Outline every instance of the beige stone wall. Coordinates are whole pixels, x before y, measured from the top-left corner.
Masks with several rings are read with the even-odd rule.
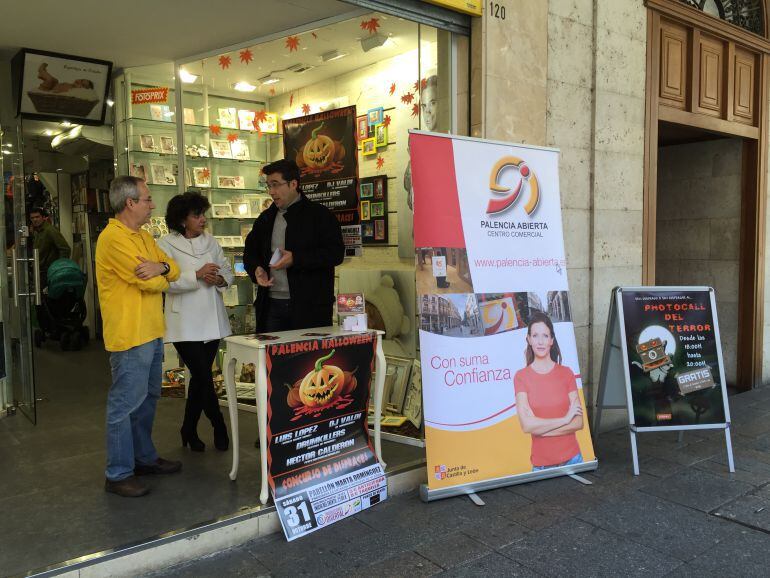
[[[740,245],[741,173],[742,142],[738,139],[720,140],[659,148],[658,161],[658,193],[656,267],[656,285],[707,285],[715,288],[720,332],[727,384],[735,384],[737,353],[739,257]]]

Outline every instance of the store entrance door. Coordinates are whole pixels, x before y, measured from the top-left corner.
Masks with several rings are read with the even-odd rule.
[[[37,421],[32,339],[32,309],[40,303],[40,277],[39,264],[28,226],[25,197],[22,131],[20,126],[5,128],[2,138],[5,165],[11,174],[12,180],[6,193],[12,195],[12,202],[0,203],[1,218],[6,228],[6,243],[13,242],[10,252],[3,252],[0,258],[0,266],[7,290],[3,292],[4,310],[8,312],[4,341],[8,353],[8,378],[12,386],[13,405],[33,423]]]

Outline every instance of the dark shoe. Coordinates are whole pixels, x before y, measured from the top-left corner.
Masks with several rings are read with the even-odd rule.
[[[135,475],[159,475],[176,473],[182,470],[182,461],[167,460],[159,457],[155,463],[150,465],[136,464],[134,471]]]
[[[123,497],[140,497],[149,493],[150,489],[134,476],[129,477],[118,481],[105,480],[105,491],[116,494]]]
[[[197,433],[192,433],[185,432],[183,428],[180,432],[182,442],[182,446],[185,447],[189,444],[191,451],[199,452],[203,452],[205,449],[205,443],[197,437]]]
[[[214,445],[217,450],[223,451],[227,451],[229,447],[229,438],[226,425],[223,419],[214,423]]]

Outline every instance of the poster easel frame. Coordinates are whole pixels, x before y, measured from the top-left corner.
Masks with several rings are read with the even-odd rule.
[[[602,362],[594,421],[592,430],[594,441],[599,434],[603,409],[626,409],[628,414],[629,429],[634,475],[640,475],[636,434],[649,432],[680,431],[680,442],[683,432],[690,430],[724,430],[729,472],[734,473],[735,469],[730,428],[731,423],[717,311],[715,293],[713,287],[703,286],[639,286],[635,287],[615,287],[612,291]],[[636,427],[635,420],[627,346],[627,339],[622,298],[624,292],[708,292],[711,310],[725,422],[709,424]],[[618,377],[609,375],[614,369],[617,374],[618,351],[621,355],[624,382],[625,405],[620,405],[616,382]],[[608,401],[607,396],[616,396]]]

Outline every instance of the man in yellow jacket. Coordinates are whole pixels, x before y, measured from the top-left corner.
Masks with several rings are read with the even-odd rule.
[[[143,180],[136,177],[120,176],[112,180],[109,196],[111,205],[116,215],[99,236],[96,249],[96,276],[102,317],[105,347],[110,353],[112,381],[107,400],[107,460],[105,490],[126,497],[138,497],[149,493],[149,488],[135,476],[147,474],[170,474],[181,470],[181,462],[166,460],[158,456],[151,436],[157,401],[161,392],[164,321],[161,293],[180,276],[179,267],[156,244],[152,236],[141,228],[150,218],[154,205],[147,186]]]

